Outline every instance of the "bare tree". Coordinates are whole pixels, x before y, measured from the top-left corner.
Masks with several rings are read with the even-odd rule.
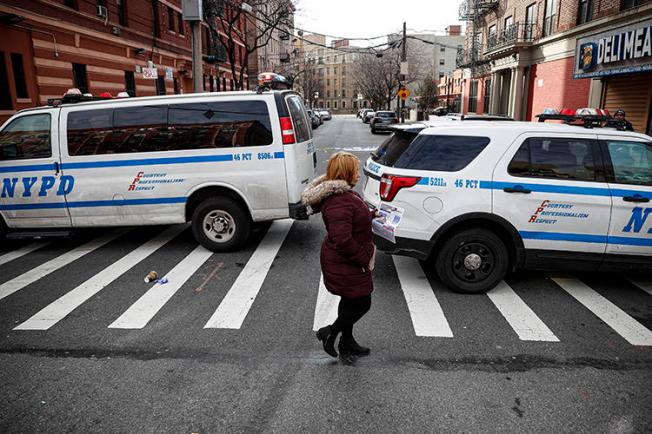
[[[311,108],[314,100],[317,95],[324,97],[324,81],[323,77],[319,75],[315,60],[317,59],[306,58],[298,59],[295,70],[296,72],[293,78],[294,87],[300,92]]]
[[[204,21],[210,29],[211,40],[218,41],[224,49],[227,61],[229,62],[236,90],[243,90],[246,85],[245,75],[248,69],[248,60],[250,55],[269,43],[275,30],[288,31],[292,28],[291,17],[293,5],[291,0],[249,0],[245,2],[253,9],[245,11],[242,6],[244,2],[240,0],[203,0]]]

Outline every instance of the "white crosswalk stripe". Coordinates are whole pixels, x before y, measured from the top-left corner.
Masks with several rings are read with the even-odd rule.
[[[91,241],[30,270],[23,274],[11,280],[0,285],[0,300],[18,291],[32,283],[65,266],[93,251],[116,239],[129,231],[131,229],[118,229]]]
[[[394,262],[412,321],[416,335],[430,337],[453,337],[452,331],[441,307],[417,259],[399,256],[393,256]]]
[[[558,342],[559,340],[549,328],[545,324],[514,291],[506,282],[502,281],[495,288],[486,294],[517,334],[521,340],[532,341],[541,341]]]
[[[650,279],[645,279],[641,277],[636,277],[638,278],[629,278],[628,280],[633,284],[650,295],[652,295],[652,278]]]
[[[323,275],[320,278],[319,289],[315,311],[313,326],[313,331],[317,331],[318,329],[327,325],[331,325],[336,319],[340,297],[330,293],[326,288],[324,284]]]
[[[198,246],[168,273],[159,281],[167,279],[167,283],[156,283],[142,296],[134,304],[109,326],[109,328],[128,329],[140,329],[146,326],[148,323],[156,314],[199,268],[211,257],[213,253],[201,246]]]
[[[258,247],[249,260],[225,297],[203,328],[216,328],[239,329],[254,302],[257,295],[260,290],[272,264],[286,237],[293,224],[293,220],[278,220],[273,223]]]
[[[15,330],[46,330],[55,325],[83,303],[166,244],[186,229],[188,225],[177,225],[169,228],[129,253],[74,289],[44,308],[26,321],[16,327]]]
[[[579,280],[574,278],[564,277],[551,277],[556,283],[614,330],[627,341],[633,345],[648,346],[652,346],[652,332],[638,322],[614,304]]]
[[[0,265],[4,264],[19,258],[43,247],[51,243],[47,242],[35,242],[24,246],[17,250],[8,252],[0,257]]]

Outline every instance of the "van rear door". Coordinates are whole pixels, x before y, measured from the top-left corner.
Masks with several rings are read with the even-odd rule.
[[[288,196],[290,206],[300,203],[302,192],[315,174],[316,159],[315,148],[313,141],[312,130],[306,110],[299,95],[294,93],[284,94],[283,104],[288,111],[280,110],[281,124],[283,138]]]

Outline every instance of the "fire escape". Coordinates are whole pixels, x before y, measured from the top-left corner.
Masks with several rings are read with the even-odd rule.
[[[467,39],[464,47],[458,48],[456,63],[458,68],[467,68],[471,69],[472,76],[480,76],[490,71],[489,59],[484,54],[487,48],[482,43],[482,37],[481,30],[483,26],[483,17],[497,8],[499,4],[499,0],[466,0],[459,6],[459,19],[467,22],[467,35],[471,34],[471,40]]]

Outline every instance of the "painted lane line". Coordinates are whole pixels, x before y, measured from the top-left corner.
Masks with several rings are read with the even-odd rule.
[[[495,288],[487,293],[487,295],[522,341],[536,341],[559,342],[559,340],[549,328],[545,324],[516,293],[506,282],[502,281]]]
[[[59,269],[114,240],[131,230],[130,227],[113,231],[76,248],[22,274],[11,280],[0,285],[0,300]]]
[[[636,286],[650,295],[652,295],[652,279],[634,278],[629,278],[628,280],[634,285]]]
[[[322,275],[320,278],[319,289],[315,311],[313,326],[313,331],[317,331],[318,329],[327,325],[331,325],[336,319],[338,315],[338,306],[340,297],[332,294],[326,289]]]
[[[293,220],[275,220],[267,233],[218,307],[206,324],[203,328],[216,328],[239,329],[261,288],[275,258],[293,224]]]
[[[176,225],[169,228],[101,271],[88,280],[44,308],[26,321],[14,328],[14,330],[47,330],[63,319],[78,307],[118,278],[173,239],[186,229],[188,225]]]
[[[213,252],[208,250],[201,246],[198,246],[169,272],[160,280],[167,279],[168,283],[162,284],[156,283],[119,317],[113,323],[108,326],[109,328],[126,329],[143,329],[148,323],[157,313],[201,266],[212,256]]]
[[[18,250],[12,251],[0,256],[0,265],[7,263],[30,253],[43,247],[50,244],[49,242],[35,242],[22,247]]]
[[[417,336],[436,337],[453,337],[452,331],[441,307],[417,259],[399,256],[393,256],[393,260],[396,268],[401,286],[405,297],[412,322]]]
[[[633,345],[652,346],[652,332],[642,325],[629,315],[604,297],[589,287],[578,279],[562,277],[551,277],[554,282],[566,291],[578,301],[630,343]]]

